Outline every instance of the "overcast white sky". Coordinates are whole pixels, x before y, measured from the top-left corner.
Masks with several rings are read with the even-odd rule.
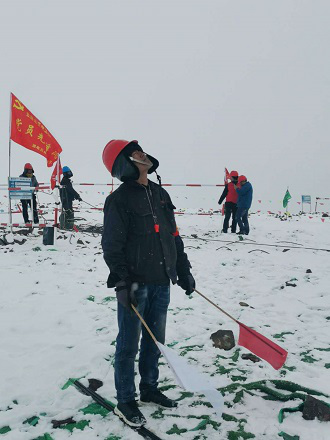
[[[62,164],[72,167],[75,181],[103,182],[111,180],[100,158],[105,144],[112,138],[138,139],[142,147],[160,160],[159,170],[164,182],[187,183],[222,183],[224,166],[246,175],[254,186],[256,199],[281,199],[288,185],[294,198],[306,194],[329,197],[330,86],[330,0],[213,0],[141,0],[137,1],[89,0],[28,0],[2,0],[0,7],[0,142],[3,167],[2,182],[7,177],[8,147],[9,96],[11,91],[44,123],[62,146]],[[39,181],[48,180],[51,172],[44,158],[13,144],[12,176],[19,174],[26,160],[32,162]]]

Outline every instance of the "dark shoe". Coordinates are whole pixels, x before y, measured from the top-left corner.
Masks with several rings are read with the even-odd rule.
[[[244,231],[240,231],[235,234],[239,235],[245,235],[245,232]]]
[[[140,400],[145,403],[152,402],[167,408],[173,408],[178,406],[177,402],[167,397],[157,389],[156,390],[152,390],[145,392],[141,392]]]
[[[227,233],[227,230],[222,229],[223,234],[224,233]]]
[[[113,412],[120,417],[124,422],[130,426],[135,427],[139,427],[143,426],[146,422],[145,418],[139,409],[135,400],[125,403],[118,403]]]

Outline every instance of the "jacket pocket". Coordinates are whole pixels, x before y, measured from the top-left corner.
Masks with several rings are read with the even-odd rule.
[[[154,230],[154,220],[151,211],[144,209],[140,208],[136,208],[136,209],[129,212],[130,218],[130,230],[131,236],[138,236],[151,234]]]

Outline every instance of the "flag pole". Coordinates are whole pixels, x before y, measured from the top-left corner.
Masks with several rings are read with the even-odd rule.
[[[9,220],[11,231],[12,232],[13,232],[12,219],[11,198],[10,196],[9,183],[11,175],[11,117],[12,97],[12,93],[10,93],[10,101],[9,120],[9,159],[8,178],[8,206]]]
[[[131,306],[134,311],[149,334],[157,346],[157,342],[158,342],[156,338],[144,320],[136,308],[132,303]]]
[[[57,161],[57,170],[56,174],[57,184],[58,185],[55,185],[55,194],[56,194],[55,203],[54,223],[54,245],[56,245],[57,236],[58,228],[58,215],[59,195],[59,189],[58,189],[60,174],[59,168],[60,160],[60,154],[58,154]],[[56,184],[56,180],[55,179],[55,183]]]
[[[226,175],[226,166],[224,169],[224,184],[225,186],[227,182]],[[221,211],[221,215],[224,216],[225,214],[225,205],[223,204]]]
[[[194,291],[204,298],[206,300],[215,307],[231,319],[237,323],[240,323],[237,320],[225,311],[200,292],[198,290],[194,289]]]

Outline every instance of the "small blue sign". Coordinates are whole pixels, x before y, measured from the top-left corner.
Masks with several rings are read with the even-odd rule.
[[[311,196],[309,195],[302,195],[302,203],[312,204],[311,203]]]

